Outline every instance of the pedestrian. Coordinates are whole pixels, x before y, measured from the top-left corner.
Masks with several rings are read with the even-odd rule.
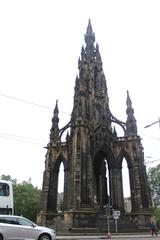
[[[157,236],[157,234],[156,225],[153,223],[152,222],[150,226],[151,234],[153,237],[154,235]]]

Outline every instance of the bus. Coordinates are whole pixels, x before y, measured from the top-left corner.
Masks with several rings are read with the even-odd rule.
[[[14,213],[13,195],[13,189],[12,182],[4,180],[1,180],[0,178],[0,214],[2,214],[13,215]]]

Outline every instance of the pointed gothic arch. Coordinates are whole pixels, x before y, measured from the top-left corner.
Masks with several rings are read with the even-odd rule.
[[[60,167],[61,163],[63,163],[64,167],[65,170],[66,168],[66,161],[62,153],[59,153],[59,154],[52,163],[50,170],[49,181],[49,186],[47,200],[47,211],[50,212],[57,212],[57,207],[58,189],[58,182]]]
[[[98,206],[102,208],[104,205],[108,204],[109,200],[109,190],[107,186],[107,181],[106,170],[107,172],[106,165],[106,160],[108,163],[108,155],[106,151],[100,150],[96,152],[93,162],[94,180],[94,200],[97,205]]]

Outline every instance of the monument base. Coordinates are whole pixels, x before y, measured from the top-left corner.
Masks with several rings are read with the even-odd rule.
[[[47,226],[56,230],[60,232],[81,233],[109,233],[107,232],[113,233],[120,232],[118,233],[133,232],[149,232],[150,224],[154,219],[153,215],[150,211],[138,212],[123,214],[117,219],[115,219],[111,216],[107,216],[102,212],[98,209],[82,209],[78,210],[64,211],[64,213],[40,213],[37,218],[37,224]]]
[[[98,211],[95,209],[81,209],[77,211],[65,211],[64,214],[64,219],[65,229],[69,229],[69,231],[76,232],[81,232],[81,230],[85,232],[98,232],[99,230],[97,227],[97,220],[99,216],[99,211]]]

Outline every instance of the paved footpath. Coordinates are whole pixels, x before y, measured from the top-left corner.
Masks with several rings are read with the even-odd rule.
[[[119,239],[124,240],[122,239],[127,240],[125,239],[131,240],[135,239],[146,240],[152,239],[153,240],[160,240],[160,236],[154,237],[156,236],[152,237],[151,235],[147,234],[143,235],[145,234],[137,234],[133,235],[129,234],[122,235],[117,234],[115,235],[111,235],[111,240],[113,239],[117,240]],[[58,240],[63,240],[67,239],[72,240],[79,240],[84,239],[88,240],[87,239],[91,240],[94,239],[92,240],[98,239],[96,240],[108,239],[107,235],[96,235],[93,236],[89,235],[91,236],[86,235],[82,236],[83,235],[79,236],[60,236],[60,235],[56,237],[57,240],[60,239]]]

